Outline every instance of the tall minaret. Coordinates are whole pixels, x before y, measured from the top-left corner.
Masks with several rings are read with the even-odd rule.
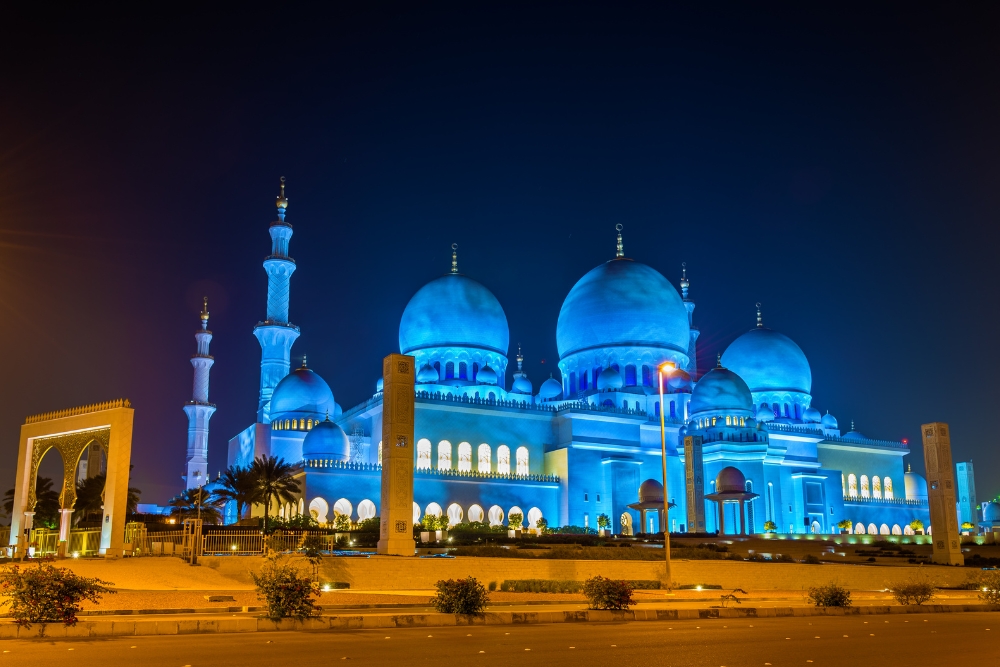
[[[689,297],[690,282],[687,277],[686,272],[686,262],[682,262],[682,278],[680,283],[683,302],[688,315],[690,332],[689,337],[689,341],[688,354],[690,362],[686,370],[692,379],[696,380],[697,367],[696,342],[700,334],[699,329],[693,325],[693,313],[695,309],[695,304]]]
[[[280,192],[276,202],[278,220],[271,223],[269,230],[272,241],[271,254],[265,258],[263,265],[268,276],[267,317],[255,327],[254,332],[262,348],[260,389],[257,422],[269,423],[269,405],[274,387],[289,373],[291,347],[300,334],[299,329],[288,321],[290,278],[296,267],[294,260],[288,256],[289,241],[293,233],[292,226],[285,219],[288,202],[285,196],[285,177],[280,178]]]
[[[212,339],[212,333],[207,328],[209,316],[206,296],[200,317],[202,329],[196,332],[197,352],[191,359],[194,370],[193,397],[183,408],[188,417],[189,422],[185,481],[188,489],[196,488],[208,483],[207,468],[209,422],[216,409],[215,405],[208,402],[209,392],[209,372],[215,361],[209,353],[209,345]]]

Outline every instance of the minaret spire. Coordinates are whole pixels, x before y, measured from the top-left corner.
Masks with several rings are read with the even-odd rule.
[[[723,368],[723,367],[721,363],[721,353],[717,353],[717,368]]]
[[[685,369],[693,379],[697,377],[697,340],[700,334],[699,328],[693,324],[693,315],[696,305],[690,298],[690,282],[687,276],[686,269],[686,262],[682,262],[682,276],[680,284],[683,303],[688,316],[689,330],[689,343],[687,353],[689,361]]]
[[[757,328],[763,328],[762,322],[762,318],[761,303],[757,301],[756,305],[757,315]]]
[[[518,353],[516,359],[518,367],[518,373],[522,372],[523,358],[521,349],[521,345],[522,344],[518,343]]]
[[[451,274],[458,274],[457,253],[457,243],[452,243],[451,247],[452,249],[452,253]]]
[[[288,374],[290,366],[290,352],[293,344],[300,334],[298,327],[289,322],[290,278],[296,267],[295,261],[288,255],[290,239],[293,233],[292,226],[285,220],[288,204],[285,189],[285,178],[281,176],[276,204],[278,219],[270,224],[269,232],[272,242],[271,253],[265,258],[263,265],[268,277],[267,307],[266,318],[255,327],[254,332],[262,348],[260,389],[257,420],[263,423],[269,423],[269,406],[272,393],[278,382]]]
[[[189,419],[185,479],[188,489],[196,488],[208,483],[207,466],[209,422],[216,409],[214,404],[209,403],[209,373],[215,359],[209,354],[209,346],[213,336],[211,331],[207,329],[209,315],[207,303],[208,299],[205,297],[200,315],[201,329],[195,333],[197,352],[190,360],[194,370],[193,395],[183,408]]]
[[[686,273],[686,262],[682,262],[682,278],[680,282],[682,297],[685,300],[687,300],[689,296],[690,281],[688,279]]]
[[[624,256],[623,243],[622,238],[621,231],[623,227],[621,223],[616,225],[617,235],[617,239],[616,258],[623,258]]]

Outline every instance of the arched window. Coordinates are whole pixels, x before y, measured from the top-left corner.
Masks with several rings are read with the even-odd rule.
[[[380,467],[383,461],[383,445],[382,441],[379,441],[377,449],[377,462]]]
[[[636,386],[636,368],[634,364],[630,364],[625,366],[625,386]]]
[[[915,533],[911,526],[908,524],[903,527],[903,535],[914,535]]]
[[[446,362],[445,371],[445,379],[454,379],[454,362]]]
[[[878,528],[874,523],[870,523],[867,528],[867,534],[872,535],[879,535]]]
[[[437,376],[439,380],[442,377],[441,374],[441,365],[439,361],[435,361],[433,365],[433,366],[437,372]]]
[[[292,422],[290,420],[286,419],[284,422],[284,430],[288,430],[288,429],[292,428],[291,425]]]
[[[328,519],[329,507],[327,502],[322,497],[316,497],[309,503],[309,513],[316,521],[322,524],[326,523]]]
[[[872,479],[872,496],[877,499],[882,499],[882,493],[881,482],[880,477],[874,476]]]
[[[485,516],[483,508],[477,504],[472,504],[474,505],[470,506],[467,514],[470,522],[482,522]]]
[[[569,375],[569,389],[566,393],[566,397],[570,395],[575,394],[576,390],[576,373],[572,371]]]
[[[857,534],[866,534],[865,526],[861,523],[859,522],[854,525],[854,533]]]
[[[767,488],[767,504],[766,506],[767,520],[776,521],[774,509],[773,483],[768,483]]]
[[[732,417],[729,415],[727,415],[726,418],[726,424],[727,426],[731,426],[732,424]]]
[[[780,406],[778,403],[775,403],[772,410],[774,415],[774,418],[777,419],[781,417]]]
[[[902,531],[899,525],[898,524],[894,524],[891,530],[891,534],[894,535],[902,535]]]
[[[425,516],[432,516],[439,517],[443,515],[443,511],[440,505],[436,502],[432,502],[426,506],[424,513]]]
[[[755,526],[754,505],[753,498],[745,503],[746,507],[747,521],[747,527],[750,534],[756,533]],[[746,480],[745,485],[745,491],[748,493],[753,493],[753,484],[751,480]]]
[[[461,523],[464,515],[463,510],[457,503],[453,503],[448,507],[447,514],[450,526],[454,526]]]
[[[628,410],[629,406],[628,401],[626,400],[624,400],[622,404],[622,408],[625,410]]]
[[[532,507],[527,514],[527,520],[529,529],[532,528],[537,528],[537,522],[543,517],[542,513],[540,509],[536,507]]]
[[[510,450],[508,446],[504,445],[499,445],[497,452],[497,472],[501,474],[510,474]]]
[[[489,522],[491,526],[502,526],[505,515],[501,507],[497,505],[493,505],[489,510],[488,515]]]
[[[786,418],[790,418],[791,416],[789,405],[789,404],[785,403],[784,406],[784,414]]]
[[[800,420],[801,420],[801,407],[798,403],[794,404],[794,409],[795,419]]]
[[[420,507],[416,502],[413,502],[413,524],[417,524],[420,523],[421,515],[422,515]]]
[[[491,446],[483,442],[478,448],[478,472],[483,473],[487,473],[491,472]]]
[[[584,371],[580,376],[580,391],[587,390],[588,386],[588,371]]]
[[[364,499],[359,503],[357,508],[358,520],[362,521],[373,518],[377,515],[377,510],[375,505],[370,499]]]
[[[464,380],[468,380],[467,373],[467,366],[466,362],[459,362],[459,379]]]
[[[479,366],[478,363],[474,362],[472,368],[472,380],[475,381],[477,380],[479,370]]]
[[[845,475],[842,473],[841,477],[842,479],[842,495],[846,497],[847,496],[846,483]]]
[[[353,508],[351,503],[345,498],[340,498],[334,505],[334,517],[343,515],[350,519],[353,513]]]
[[[670,410],[669,410],[671,419],[672,418],[676,418],[676,402],[672,399],[669,404],[669,406]]]
[[[450,442],[445,439],[438,444],[438,464],[437,466],[439,470],[446,470],[452,468],[452,446]]]
[[[888,526],[888,525],[883,523],[879,528],[879,535],[890,535],[890,530]]]
[[[431,469],[431,464],[432,446],[430,441],[427,439],[420,439],[417,443],[417,456],[416,469]]]
[[[883,493],[885,499],[894,499],[893,491],[893,487],[891,478],[885,477],[883,481]]]
[[[657,400],[654,404],[654,416],[659,417],[660,413],[660,404]]]
[[[523,524],[524,518],[524,514],[520,507],[514,506],[509,509],[507,513],[508,521],[508,526],[511,528],[520,528]],[[510,517],[515,514],[521,514],[521,522],[515,525],[510,523]]]
[[[472,470],[472,453],[471,444],[467,442],[463,442],[458,445],[458,470],[467,472]]]
[[[865,475],[861,475],[861,498],[870,498],[869,478]]]
[[[526,447],[522,446],[517,449],[516,454],[516,471],[517,475],[529,475],[529,453]]]
[[[852,472],[848,477],[848,497],[852,498],[856,498],[858,495],[857,478]]]
[[[643,365],[641,369],[642,385],[645,386],[649,386],[650,382],[650,369],[647,365]]]

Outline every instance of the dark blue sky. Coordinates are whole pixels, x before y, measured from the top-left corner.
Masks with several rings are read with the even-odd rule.
[[[259,381],[259,346],[250,331],[265,312],[265,257],[278,176],[287,176],[295,272],[290,317],[304,332],[292,352],[307,355],[345,408],[371,395],[383,355],[397,350],[398,317],[419,286],[448,269],[451,242],[459,243],[461,270],[493,289],[508,315],[512,345],[521,340],[536,388],[556,364],[555,325],[561,301],[578,277],[614,253],[614,224],[623,223],[626,253],[678,281],[681,261],[688,262],[703,366],[755,321],[753,303],[763,302],[765,323],[797,340],[812,364],[814,405],[873,437],[918,439],[921,422],[949,421],[957,459],[974,459],[981,498],[1000,493],[1000,456],[992,423],[1000,371],[996,226],[1000,209],[1000,41],[1000,12],[988,3],[925,9],[909,3],[872,8],[839,4],[714,5],[715,11],[558,3],[354,5],[339,9],[271,8],[266,15],[212,13],[212,8],[138,15],[56,11],[9,15],[2,54],[4,103],[0,107],[0,296],[6,377],[2,390],[0,482],[12,484],[19,425],[27,414],[127,395],[136,407],[134,482],[148,501],[164,501],[181,488],[194,335],[202,294],[210,296],[213,340],[211,470],[225,467],[226,441],[253,420]],[[906,459],[922,470],[920,447]]]

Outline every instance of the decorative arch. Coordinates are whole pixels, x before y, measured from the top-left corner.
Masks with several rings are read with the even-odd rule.
[[[862,498],[869,498],[870,496],[869,478],[865,475],[861,475],[861,485],[860,494]]]
[[[446,440],[442,440],[438,445],[438,461],[437,468],[440,470],[450,470],[452,467],[452,446],[450,442]]]
[[[419,505],[414,501],[413,504],[413,524],[419,524],[422,514],[421,510]]]
[[[866,534],[866,530],[864,524],[859,522],[854,525],[854,534]]]
[[[501,444],[497,450],[497,472],[501,474],[510,474],[510,450],[508,446]]]
[[[915,532],[909,524],[908,524],[903,527],[903,535],[915,535]]]
[[[357,508],[358,520],[362,521],[376,517],[377,513],[377,509],[373,501],[369,499],[364,499],[359,503]]]
[[[467,442],[463,442],[458,445],[458,471],[470,472],[472,469],[472,451],[471,444]]]
[[[328,503],[321,497],[316,497],[309,503],[309,513],[318,523],[323,524],[328,522],[329,507]]]
[[[469,507],[467,515],[470,522],[482,522],[484,518],[485,514],[483,509],[479,504],[474,504]]]
[[[621,534],[629,536],[633,534],[632,531],[632,515],[628,512],[623,512],[620,517]]]
[[[462,523],[464,515],[462,507],[456,503],[452,503],[447,510],[447,514],[450,526],[454,526]]]
[[[432,445],[429,439],[423,438],[417,441],[417,457],[416,468],[429,470],[431,466]]]
[[[848,497],[854,498],[858,497],[858,492],[857,477],[852,473],[848,475]]]
[[[425,516],[433,516],[438,517],[442,516],[443,512],[442,508],[439,504],[435,502],[431,502],[426,506],[425,511]]]
[[[536,507],[532,507],[527,514],[527,520],[529,528],[537,528],[537,522],[544,517],[540,509]]]
[[[890,477],[885,477],[883,481],[883,493],[885,499],[894,499],[893,490],[893,486],[892,481]]]
[[[481,473],[491,473],[491,457],[492,454],[490,445],[486,443],[481,443],[478,448],[478,463],[477,470]]]
[[[878,535],[879,533],[878,527],[874,523],[870,523],[867,527],[867,534],[872,535]]]
[[[891,534],[894,535],[902,535],[902,530],[898,524],[894,524],[891,529]]]
[[[872,496],[877,499],[882,499],[882,493],[881,480],[879,476],[874,476],[872,479]]]
[[[529,475],[529,453],[527,447],[521,446],[516,451],[516,475]]]
[[[490,509],[488,513],[489,522],[491,526],[501,526],[505,517],[504,512],[501,507],[497,505],[493,505]]]
[[[524,519],[524,514],[523,510],[519,507],[515,505],[510,508],[507,513],[508,521],[508,526],[511,528],[516,528],[520,526],[511,526],[509,522],[511,515],[516,514],[521,514],[522,518],[522,526]]]
[[[879,528],[879,535],[890,535],[890,529],[887,524],[883,523]]]
[[[341,515],[347,516],[350,519],[353,513],[353,505],[345,498],[341,498],[336,501],[333,508],[334,512],[334,517]]]

